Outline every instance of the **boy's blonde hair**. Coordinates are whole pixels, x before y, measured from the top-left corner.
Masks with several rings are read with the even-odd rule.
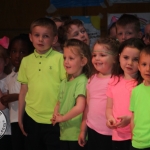
[[[37,26],[41,26],[49,28],[53,31],[55,37],[57,34],[57,27],[55,23],[52,19],[46,18],[40,18],[35,20],[31,23],[30,28],[30,33],[32,33],[33,28]]]

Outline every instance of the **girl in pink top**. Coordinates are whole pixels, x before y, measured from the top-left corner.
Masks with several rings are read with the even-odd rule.
[[[80,145],[80,146],[84,146],[85,142],[86,133],[88,132],[88,149],[91,150],[111,150],[112,148],[112,144],[111,129],[109,129],[106,125],[106,119],[105,112],[107,99],[106,92],[107,86],[111,76],[112,69],[115,67],[116,63],[116,57],[118,53],[118,50],[119,44],[116,40],[109,38],[102,38],[98,39],[93,48],[92,57],[92,62],[96,70],[96,73],[90,78],[88,83],[87,86],[87,104],[86,108],[84,112],[84,115],[81,126],[81,129],[78,141]]]
[[[130,100],[131,90],[138,84],[142,82],[142,79],[138,70],[138,62],[140,51],[144,48],[144,43],[139,39],[133,38],[128,40],[127,40],[120,45],[119,50],[119,54],[117,59],[118,63],[117,62],[118,65],[112,73],[112,77],[109,83],[107,91],[107,104],[106,108],[107,126],[111,129],[112,129],[113,150],[129,150],[131,145],[131,131],[130,127],[131,113],[129,110],[129,106]]]

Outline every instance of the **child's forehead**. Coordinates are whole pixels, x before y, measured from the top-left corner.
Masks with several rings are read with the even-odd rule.
[[[43,29],[44,30],[48,30],[52,31],[53,26],[52,28],[52,26],[48,26],[36,25],[37,26],[33,26],[32,30],[36,29],[37,28]]]
[[[135,26],[134,23],[130,23],[128,24],[120,25],[116,25],[117,30],[120,29],[125,30],[130,29],[131,30],[135,30]]]
[[[81,24],[70,24],[69,29],[76,28],[83,28],[85,27]]]

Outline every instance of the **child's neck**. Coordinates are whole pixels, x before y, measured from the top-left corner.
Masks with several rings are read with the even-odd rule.
[[[1,74],[0,72],[0,80],[6,77],[6,74],[2,72]]]
[[[80,74],[76,76],[71,75],[69,76],[68,81],[71,81],[75,79],[76,78],[82,74]]]
[[[97,77],[102,78],[106,78],[111,77],[111,73],[105,74],[99,72],[97,75]]]
[[[150,86],[150,81],[148,81],[144,80],[143,82],[145,86]]]
[[[129,80],[136,79],[137,75],[137,73],[135,74],[130,74],[132,75],[124,73],[124,79],[125,79]]]

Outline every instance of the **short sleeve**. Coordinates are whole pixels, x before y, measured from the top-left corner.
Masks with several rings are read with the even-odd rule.
[[[106,92],[107,97],[112,98],[113,98],[112,89],[114,87],[113,80],[114,82],[114,77],[113,77],[109,80],[108,85]]]
[[[78,81],[75,93],[75,98],[76,98],[80,95],[86,96],[86,88],[87,80],[83,80],[79,82]]]
[[[8,76],[7,76],[5,81],[4,84],[4,90],[6,91],[10,90],[8,89],[8,85],[9,79],[8,81]]]
[[[130,105],[129,110],[133,112],[134,112],[135,100],[135,93],[133,88],[130,99]]]
[[[26,75],[26,65],[25,61],[26,63],[26,58],[23,58],[19,69],[18,76],[17,80],[22,83],[25,84],[29,83],[28,82]]]

